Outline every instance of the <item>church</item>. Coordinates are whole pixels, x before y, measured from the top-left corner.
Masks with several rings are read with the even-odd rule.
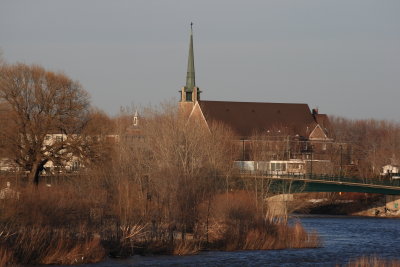
[[[180,89],[180,97],[179,108],[190,120],[193,116],[200,117],[208,125],[213,121],[222,123],[230,127],[240,140],[249,139],[254,133],[263,134],[272,134],[278,132],[284,132],[289,135],[297,137],[300,140],[312,140],[327,141],[332,139],[329,136],[329,122],[328,117],[324,114],[318,114],[318,110],[311,111],[307,104],[290,103],[246,102],[212,101],[201,99],[201,90],[196,86],[193,43],[193,31],[191,28],[186,83],[186,85]]]
[[[203,123],[207,128],[214,122],[223,124],[231,129],[236,137],[234,141],[241,145],[241,158],[238,158],[238,162],[245,163],[257,164],[257,160],[268,162],[268,170],[283,169],[288,172],[290,165],[297,166],[293,172],[313,172],[313,163],[315,172],[318,165],[321,173],[332,172],[332,152],[335,146],[330,131],[330,123],[326,114],[319,114],[317,109],[310,110],[309,105],[301,103],[241,102],[201,100],[202,91],[196,86],[193,41],[193,31],[191,27],[190,35],[186,85],[180,91],[179,111],[188,120],[196,119],[196,123]],[[270,151],[266,151],[264,146],[262,153],[267,156],[258,159],[253,156],[257,140],[268,140]]]

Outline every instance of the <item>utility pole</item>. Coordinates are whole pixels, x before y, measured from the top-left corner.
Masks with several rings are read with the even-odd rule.
[[[313,174],[313,145],[310,145],[311,154],[311,158],[310,171],[310,178],[312,178]]]
[[[245,161],[245,140],[243,137],[242,142],[242,161]]]
[[[344,176],[343,175],[343,149],[342,145],[343,144],[339,145],[340,149],[340,177]]]

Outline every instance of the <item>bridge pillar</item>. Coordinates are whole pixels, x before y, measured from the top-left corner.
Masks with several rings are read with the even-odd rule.
[[[280,194],[267,198],[266,200],[267,214],[267,218],[275,218],[286,217],[288,212],[288,202],[293,201],[293,194]]]

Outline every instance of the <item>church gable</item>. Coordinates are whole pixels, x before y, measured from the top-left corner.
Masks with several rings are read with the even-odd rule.
[[[314,129],[309,136],[309,139],[312,140],[324,140],[328,139],[328,138],[324,131],[319,124],[317,124]]]
[[[321,128],[328,137],[332,131],[332,129],[328,116],[325,114],[320,114],[318,113],[318,109],[313,109],[312,112],[314,118],[316,122]]]
[[[209,126],[207,121],[205,117],[199,104],[199,102],[195,102],[197,103],[194,105],[192,110],[188,118],[188,121],[194,121],[197,123],[203,124],[208,130],[209,128]]]

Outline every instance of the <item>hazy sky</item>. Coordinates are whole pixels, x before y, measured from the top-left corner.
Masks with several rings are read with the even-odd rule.
[[[7,62],[38,63],[49,69],[64,72],[72,78],[78,80],[91,95],[93,104],[112,115],[116,114],[121,106],[156,104],[164,100],[178,99],[178,92],[185,83],[190,22],[194,22],[196,82],[203,92],[202,99],[213,100],[308,103],[311,108],[319,106],[320,112],[352,118],[374,118],[400,121],[400,0],[316,0],[236,1],[232,0],[172,1],[134,1],[68,0],[30,1],[0,0],[0,47]]]

